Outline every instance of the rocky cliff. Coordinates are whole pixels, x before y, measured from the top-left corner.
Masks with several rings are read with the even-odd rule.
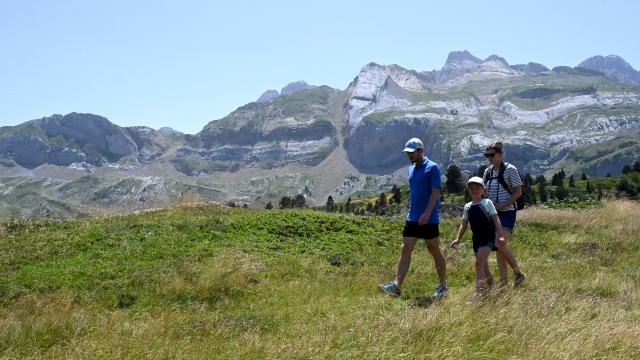
[[[593,175],[618,174],[624,164],[640,159],[640,86],[635,85],[634,69],[618,57],[593,57],[576,67],[560,66],[550,69],[538,63],[511,65],[501,56],[492,55],[483,60],[464,50],[450,53],[441,70],[417,71],[394,65],[366,64],[345,90],[297,82],[289,84],[279,92],[274,90],[257,101],[242,106],[223,118],[209,122],[199,133],[191,135],[164,128],[157,131],[147,127],[119,127],[99,115],[73,113],[32,120],[17,126],[0,128],[0,186],[0,208],[19,210],[10,203],[22,198],[41,207],[72,214],[82,206],[131,207],[171,202],[188,195],[204,200],[262,203],[286,194],[305,193],[311,203],[324,201],[329,194],[339,198],[355,191],[377,191],[395,182],[402,181],[407,159],[401,151],[406,139],[416,136],[424,140],[427,155],[444,166],[455,163],[469,174],[486,161],[481,154],[486,144],[498,140],[506,144],[507,160],[517,165],[522,173],[547,174],[561,167],[568,172],[586,172]]]
[[[593,70],[601,72],[614,81],[621,83],[640,85],[640,72],[636,70],[620,56],[614,55],[603,56],[599,55],[587,59],[580,63],[576,68],[581,68]]]

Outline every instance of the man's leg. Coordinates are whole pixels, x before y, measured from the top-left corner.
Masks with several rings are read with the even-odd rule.
[[[445,258],[442,253],[439,246],[439,237],[436,238],[425,240],[428,249],[434,260],[435,265],[441,284],[446,284],[446,262]]]
[[[395,283],[396,281],[397,286],[401,286],[405,278],[410,266],[411,258],[412,253],[416,243],[417,239],[416,237],[403,237],[403,243],[401,249],[401,254],[398,262]]]

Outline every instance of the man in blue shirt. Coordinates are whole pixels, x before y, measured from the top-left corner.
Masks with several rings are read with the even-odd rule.
[[[380,289],[386,293],[396,297],[400,296],[400,288],[409,269],[412,253],[418,238],[425,239],[427,247],[434,260],[440,281],[433,294],[434,298],[439,299],[447,294],[446,277],[446,262],[439,246],[439,212],[441,185],[441,176],[439,165],[427,158],[424,154],[424,147],[421,139],[413,138],[406,143],[404,150],[412,164],[409,169],[408,175],[410,192],[410,203],[403,234],[403,243],[395,280],[388,283],[379,285]]]

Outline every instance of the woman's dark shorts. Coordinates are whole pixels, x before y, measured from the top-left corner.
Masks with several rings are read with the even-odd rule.
[[[428,240],[433,239],[439,236],[439,224],[428,224],[420,225],[416,222],[406,221],[403,231],[403,237],[415,237],[424,239]]]
[[[511,211],[499,211],[498,214],[502,227],[512,233],[515,227],[516,219],[516,215],[517,211],[513,210]]]

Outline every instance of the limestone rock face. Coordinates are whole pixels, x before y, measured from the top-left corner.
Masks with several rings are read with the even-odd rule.
[[[189,175],[210,173],[216,171],[237,171],[240,167],[253,166],[265,168],[278,167],[293,163],[308,165],[315,165],[324,159],[337,145],[337,131],[331,120],[332,115],[329,110],[330,102],[339,94],[338,90],[323,86],[294,91],[264,103],[250,103],[239,108],[223,119],[211,121],[198,135],[201,146],[186,146],[179,149],[171,161],[179,171]]]
[[[260,96],[256,102],[259,103],[263,103],[267,102],[272,99],[280,95],[278,91],[276,90],[267,90]]]
[[[615,55],[602,56],[598,55],[587,59],[580,63],[576,68],[583,68],[598,71],[604,73],[607,77],[616,82],[629,84],[640,85],[640,71],[636,71],[632,66],[619,56]]]
[[[297,81],[288,84],[284,87],[283,87],[279,93],[278,90],[272,89],[266,91],[258,98],[257,103],[264,103],[269,101],[274,98],[282,95],[286,95],[290,94],[294,92],[315,88],[317,86],[310,85],[303,81]]]
[[[103,117],[90,114],[72,113],[64,116],[56,115],[32,121],[13,127],[5,127],[0,130],[0,156],[12,159],[19,165],[29,168],[33,168],[43,164],[66,165],[82,161],[98,166],[108,162],[113,162],[130,155],[134,155],[138,152],[136,144],[126,130],[113,124]]]
[[[364,173],[371,173],[380,175],[390,173],[408,164],[406,155],[402,151],[407,140],[413,137],[419,137],[425,145],[425,153],[435,161],[442,164],[451,162],[450,151],[443,143],[443,135],[433,130],[437,124],[438,120],[433,118],[408,116],[395,118],[383,123],[364,123],[356,128],[345,143],[350,162]]]
[[[441,70],[417,71],[394,65],[366,64],[344,90],[298,82],[265,93],[258,101],[245,104],[221,119],[210,121],[198,134],[184,134],[170,128],[152,129],[144,126],[120,127],[99,115],[73,113],[32,120],[16,126],[0,127],[0,213],[16,216],[47,216],[53,212],[75,216],[91,206],[102,210],[144,208],[167,205],[185,197],[191,201],[231,201],[262,206],[268,201],[277,202],[282,195],[294,196],[303,192],[310,204],[322,205],[329,195],[345,198],[354,192],[387,191],[391,185],[406,181],[407,156],[401,152],[407,139],[417,136],[424,141],[426,156],[442,165],[443,172],[449,164],[457,164],[468,176],[487,160],[482,156],[485,145],[498,140],[505,144],[506,160],[516,165],[523,174],[548,175],[562,168],[575,175],[584,171],[590,175],[620,174],[623,165],[640,160],[640,88],[636,71],[619,56],[596,56],[581,63],[578,67],[558,66],[551,69],[537,63],[511,65],[497,54],[481,59],[466,51],[451,52]]]
[[[287,95],[294,92],[314,88],[314,86],[308,84],[304,81],[297,81],[288,84],[284,87],[281,90],[280,94],[283,95]]]
[[[552,70],[538,63],[510,66],[504,58],[494,54],[482,60],[465,51],[451,52],[442,69],[429,72],[420,72],[404,69],[396,65],[380,65],[371,63],[363,67],[348,89],[345,149],[352,164],[364,173],[387,174],[404,166],[404,155],[398,152],[406,140],[414,136],[421,137],[426,144],[437,144],[426,149],[428,156],[446,163],[456,163],[469,173],[485,161],[480,155],[485,145],[498,139],[508,144],[513,162],[532,173],[545,173],[564,161],[569,151],[577,146],[586,146],[640,131],[640,88],[616,86],[599,71],[586,68],[557,67]],[[570,162],[574,168],[596,169],[597,163],[580,165],[581,160]],[[614,61],[617,75],[630,68],[619,61]],[[640,156],[629,150],[625,159],[632,160]],[[627,79],[634,73],[627,70]]]
[[[140,126],[126,128],[133,141],[135,142],[137,149],[137,158],[141,163],[149,162],[162,156],[171,146],[167,139],[163,136],[161,132],[148,127]],[[170,135],[176,135],[175,129],[173,132],[166,132]]]
[[[524,74],[529,75],[535,75],[544,73],[549,71],[549,69],[545,66],[541,64],[533,62],[529,62],[528,64],[521,64],[511,65],[511,68]]]

